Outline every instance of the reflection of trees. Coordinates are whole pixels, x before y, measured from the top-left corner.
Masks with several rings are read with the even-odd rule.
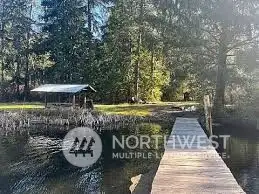
[[[0,164],[1,162],[0,168],[6,171],[7,170],[5,164],[8,165],[10,161],[18,161],[20,157],[22,157],[23,156],[25,152],[25,148],[29,137],[27,133],[22,133],[24,134],[18,134],[10,136],[0,136]],[[4,171],[0,170],[2,171],[0,173]]]
[[[155,141],[151,141],[151,150],[146,149],[142,150],[139,149],[131,150],[125,147],[125,151],[120,148],[116,147],[116,150],[112,150],[112,135],[115,135],[119,140],[122,134],[123,135],[127,136],[133,135],[139,136],[142,135],[146,135],[150,136],[155,135],[168,135],[170,129],[166,126],[155,124],[143,123],[132,127],[129,129],[121,130],[114,132],[110,132],[102,133],[103,147],[103,152],[104,156],[103,160],[104,170],[102,186],[102,190],[108,193],[130,193],[129,187],[133,183],[131,183],[130,179],[140,174],[144,174],[152,169],[156,168],[159,164],[160,159],[153,158],[149,160],[145,159],[112,159],[112,152],[118,153],[131,152],[145,152],[143,153],[151,152],[155,152],[162,153],[164,149],[155,150]],[[161,149],[163,146],[163,139],[159,142]]]
[[[230,143],[227,149],[227,153],[231,156],[230,157],[231,166],[235,167],[235,166],[239,168],[239,169],[246,168],[249,166],[253,166],[255,156],[257,158],[258,153],[256,144],[247,139],[243,139],[235,137],[231,137],[230,139]]]
[[[159,163],[159,159],[154,159],[149,160],[141,159],[112,159],[112,139],[113,135],[120,137],[123,135],[127,136],[132,135],[161,135],[168,134],[169,130],[167,126],[146,123],[144,124],[120,127],[116,130],[102,131],[101,136],[103,144],[103,153],[100,160],[89,169],[83,169],[74,167],[66,161],[61,150],[62,132],[49,132],[45,130],[39,133],[29,132],[34,135],[23,134],[19,136],[11,136],[10,138],[0,137],[0,157],[1,165],[0,180],[4,180],[8,181],[6,188],[13,189],[9,192],[37,192],[46,191],[56,193],[65,193],[77,191],[83,193],[95,192],[100,190],[109,193],[127,193],[131,184],[130,178],[147,172]],[[117,147],[115,152],[125,152],[122,149]],[[137,149],[133,152],[141,151],[146,152],[151,150],[141,150]],[[151,142],[152,152],[155,151],[153,146],[154,142]],[[4,168],[9,165],[12,168]],[[162,149],[157,151],[162,153]],[[55,133],[58,135],[55,138]],[[3,171],[5,175],[1,174]],[[127,149],[125,151],[131,151]]]
[[[162,129],[161,125],[155,124],[146,123],[142,123],[138,125],[137,124],[136,129],[140,135],[151,135],[162,134],[160,135],[164,134],[161,129]]]
[[[247,191],[253,192],[259,190],[259,184],[258,180],[259,172],[258,168],[259,160],[259,144],[256,140],[250,139],[246,139],[234,137],[231,137],[229,147],[228,145],[227,152],[230,156],[230,158],[227,162],[232,171],[237,179],[240,185]]]
[[[258,162],[259,156],[259,143],[257,142],[250,142],[251,145],[252,143],[254,148],[253,152],[249,152],[248,155],[249,158],[251,158],[252,163],[248,163],[247,168],[246,170],[242,172],[241,180],[245,188],[252,193],[253,192],[254,192],[258,193],[259,189],[259,184],[258,180],[259,176]]]
[[[80,168],[74,167],[66,162],[56,169],[52,169],[55,170],[45,178],[47,179],[44,182],[44,187],[47,189],[48,193],[94,193],[99,191],[100,190],[100,186],[102,179],[102,168],[100,167],[100,163],[95,165],[90,168]]]
[[[53,154],[57,152],[55,145],[57,141],[41,136],[31,137],[27,134],[20,135],[16,135],[1,137],[1,145],[4,149],[0,149],[2,157],[4,154],[4,162],[1,161],[1,165],[4,169],[0,173],[4,171],[6,184],[8,189],[12,189],[13,191],[26,192],[26,191],[40,189],[44,185],[40,186],[52,169],[48,167],[54,164],[50,159]]]

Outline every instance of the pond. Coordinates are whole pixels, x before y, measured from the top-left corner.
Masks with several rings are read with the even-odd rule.
[[[239,128],[227,126],[218,126],[213,129],[214,133],[218,135],[230,135],[229,139],[226,146],[226,150],[223,150],[223,145],[220,141],[221,146],[220,147],[219,152],[224,154],[222,155],[227,165],[230,169],[237,181],[246,193],[251,194],[255,194],[259,193],[259,131],[257,131],[245,128]]]
[[[103,148],[102,154],[97,163],[87,168],[79,168],[72,165],[65,159],[62,150],[62,141],[67,132],[61,129],[40,127],[27,130],[21,133],[8,135],[4,134],[0,135],[0,193],[107,193],[118,193],[122,194],[130,193],[129,187],[132,183],[131,178],[140,174],[144,174],[153,170],[155,172],[161,158],[154,155],[160,155],[164,152],[163,141],[159,140],[159,144],[158,149],[152,141],[151,148],[144,148],[144,150],[134,150],[144,152],[152,153],[152,157],[148,159],[144,158],[135,158],[131,159],[123,158],[121,159],[113,157],[112,153],[117,152],[130,152],[126,148],[123,151],[118,145],[114,151],[112,145],[112,139],[114,134],[118,139],[123,135],[127,136],[132,135],[167,135],[170,133],[172,126],[168,124],[156,124],[142,123],[137,125],[116,127],[112,130],[99,130],[99,134],[102,140]]]

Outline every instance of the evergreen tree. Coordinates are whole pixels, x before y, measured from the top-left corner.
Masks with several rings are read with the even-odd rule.
[[[80,0],[45,0],[41,3],[45,8],[43,17],[45,24],[43,28],[43,33],[44,31],[46,37],[44,42],[43,42],[45,50],[50,52],[52,60],[55,62],[55,65],[47,71],[48,76],[48,80],[57,83],[73,83],[80,82],[80,78],[84,75],[85,66],[87,66],[87,61],[90,51],[86,48],[90,40],[90,33],[86,26],[86,19],[84,11],[84,3]]]

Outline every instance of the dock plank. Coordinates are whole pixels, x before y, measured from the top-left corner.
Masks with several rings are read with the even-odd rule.
[[[152,194],[168,194],[172,193],[195,194],[209,193],[218,194],[232,194],[245,193],[238,184],[231,172],[214,148],[196,119],[190,118],[177,118],[170,136],[167,143],[164,154],[161,161],[152,185]],[[197,138],[191,139],[197,136],[204,136],[204,143],[200,146]],[[189,143],[189,147],[183,145],[184,140]],[[187,136],[192,137],[186,140]]]

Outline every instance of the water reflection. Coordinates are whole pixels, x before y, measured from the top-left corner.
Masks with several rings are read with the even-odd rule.
[[[112,136],[114,135],[119,138],[123,135],[158,135],[168,135],[170,131],[171,126],[163,124],[149,124],[144,123],[134,126],[130,126],[119,127],[113,130],[99,130],[103,145],[103,153],[98,162],[89,168],[77,168],[68,163],[64,157],[61,149],[62,139],[66,135],[66,131],[57,129],[43,129],[39,133],[37,129],[31,129],[30,132],[25,132],[21,134],[6,135],[0,135],[0,193],[92,193],[96,193],[100,192],[111,193],[130,193],[129,188],[131,184],[130,178],[139,174],[145,173],[156,167],[159,163],[159,158],[152,158],[151,160],[139,159],[112,159]],[[157,151],[153,141],[151,145],[152,150],[144,150],[147,151],[162,153],[163,149],[162,140]],[[117,147],[115,152],[128,151]]]
[[[221,126],[223,127],[215,127],[214,130],[216,134],[232,135],[227,144],[226,154],[230,157],[224,159],[224,160],[230,169],[237,180],[240,186],[244,189],[246,193],[255,194],[259,193],[259,137],[259,133],[254,131],[248,131],[245,129],[230,129],[232,128]],[[221,144],[221,149],[218,151],[222,153],[222,141]]]

